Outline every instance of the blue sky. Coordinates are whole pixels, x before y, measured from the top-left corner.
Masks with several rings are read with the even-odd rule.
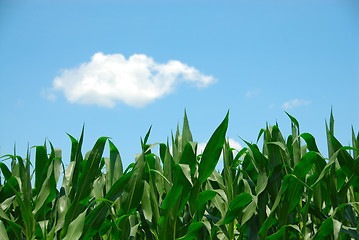
[[[109,136],[120,151],[125,166],[133,162],[135,154],[140,152],[140,140],[152,124],[150,143],[165,142],[179,122],[180,126],[186,108],[195,142],[205,143],[230,109],[230,118],[227,137],[245,146],[238,136],[250,142],[255,142],[261,128],[277,122],[285,138],[290,134],[290,121],[285,110],[298,119],[301,132],[308,132],[314,135],[321,151],[326,155],[325,119],[329,118],[331,106],[333,107],[335,122],[335,134],[342,143],[348,145],[351,139],[351,125],[357,133],[359,129],[359,113],[357,108],[359,84],[359,5],[357,1],[195,1],[34,1],[0,0],[0,102],[1,106],[0,133],[0,155],[12,153],[15,142],[19,154],[24,155],[28,145],[40,145],[48,138],[55,147],[63,149],[63,161],[68,164],[71,144],[66,132],[78,139],[84,122],[85,126],[84,152],[89,151],[100,136]]]

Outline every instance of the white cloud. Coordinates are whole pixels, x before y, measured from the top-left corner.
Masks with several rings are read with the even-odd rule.
[[[229,144],[229,145],[232,149],[233,148],[238,152],[243,148],[240,143],[235,140],[231,138],[229,140],[228,138]]]
[[[248,98],[251,98],[260,94],[260,90],[258,89],[253,89],[255,90],[250,90],[246,92],[245,96]]]
[[[53,90],[51,89],[43,89],[41,92],[42,97],[43,97],[51,101],[55,101],[57,97],[56,96],[53,92]]]
[[[283,103],[282,107],[285,109],[293,109],[291,108],[302,106],[306,106],[310,104],[310,101],[309,101],[302,99],[293,99],[295,100],[288,101],[284,103]]]
[[[214,77],[205,75],[200,72],[196,69],[176,60],[171,60],[166,63],[157,63],[152,58],[142,54],[134,54],[127,59],[121,54],[104,54],[100,52],[93,55],[90,62],[83,63],[79,67],[71,69],[67,69],[62,72],[60,76],[56,77],[53,82],[53,88],[48,92],[49,98],[54,98],[51,94],[52,90],[63,91],[68,101],[73,103],[92,104],[111,108],[121,103],[136,107],[142,107],[170,93],[175,89],[176,85],[182,82],[189,82],[193,83],[199,88],[206,87],[217,80]]]

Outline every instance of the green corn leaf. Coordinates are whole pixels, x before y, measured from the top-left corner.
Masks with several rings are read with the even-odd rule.
[[[339,150],[343,148],[343,147],[340,143],[333,135],[331,132],[328,132],[331,144],[332,144],[332,149],[334,152],[339,151],[340,151],[337,157],[339,163],[344,172],[347,177],[350,177],[354,168],[354,161],[353,159],[347,151],[343,150]]]
[[[0,168],[2,172],[5,179],[6,180],[8,180],[12,175],[11,171],[10,171],[6,165],[4,163],[0,162]]]
[[[75,162],[70,162],[66,169],[65,170],[63,175],[62,188],[63,189],[65,193],[69,194],[71,190],[72,187],[71,182],[72,179],[70,178],[73,176],[73,172],[75,167]]]
[[[163,179],[159,176],[152,173],[150,176],[149,188],[149,192],[151,208],[152,219],[148,219],[152,222],[152,227],[150,229],[156,237],[157,239],[158,237],[158,229],[157,224],[158,222],[160,217],[160,207],[159,209],[160,204],[159,202],[161,201],[160,196],[162,196],[164,192],[164,188]],[[157,223],[156,224],[153,224],[153,223]]]
[[[305,185],[305,183],[299,179],[294,175],[290,174],[289,174],[284,177],[283,182],[282,195],[283,193],[282,201],[288,203],[289,203],[289,212],[287,213],[291,212],[298,203],[301,198],[303,192],[302,189]]]
[[[256,211],[257,205],[257,197],[255,196],[251,202],[245,207],[242,213],[241,226],[242,226],[250,220],[254,215]],[[257,234],[255,235],[259,235],[258,234],[259,229],[256,230]]]
[[[121,208],[118,214],[119,216],[123,215],[127,215],[132,210],[136,208],[140,202],[143,190],[143,178],[145,171],[145,155],[141,154],[138,158],[134,167],[136,170],[129,180],[122,197],[121,200]]]
[[[202,183],[209,177],[215,168],[218,162],[225,140],[225,135],[227,130],[228,124],[229,111],[223,121],[215,131],[208,142],[203,152],[202,158],[200,163],[199,166],[199,182]]]
[[[188,164],[190,168],[191,175],[193,176],[196,170],[197,164],[197,162],[195,152],[194,148],[195,150],[196,143],[190,142],[188,141],[184,146],[184,147],[179,163],[182,164]]]
[[[47,168],[50,166],[50,162],[47,156],[46,148],[43,146],[36,146],[35,165],[36,174],[35,175],[35,190],[37,194],[40,191],[41,187],[41,186],[44,182],[47,176],[48,170]]]
[[[257,139],[256,143],[257,142],[258,143],[260,138],[263,134],[265,131],[266,130],[262,128],[259,133]]]
[[[78,184],[79,174],[84,170],[82,169],[83,163],[83,157],[81,151],[83,139],[84,131],[84,126],[83,126],[80,138],[80,140],[78,141],[70,135],[68,134],[72,143],[71,154],[70,163],[74,161],[74,168],[72,172],[71,181],[71,186],[72,186],[71,190],[69,194],[69,197],[73,202],[75,194],[78,188]]]
[[[168,144],[168,142],[166,146],[165,144],[160,144],[161,153],[161,157],[163,165],[163,173],[164,177],[170,182],[164,182],[164,184],[166,192],[169,192],[173,181],[173,174],[175,163],[173,157],[171,156],[170,149]]]
[[[110,188],[114,182],[116,182],[123,174],[123,170],[122,161],[118,150],[114,144],[109,140],[110,155],[109,168],[107,171],[108,173],[108,183],[109,181],[108,189],[110,189]]]
[[[36,232],[36,239],[46,239],[46,232],[45,234],[46,229],[45,228],[47,223],[48,225],[48,221],[38,221],[36,224],[35,230]]]
[[[338,212],[340,212],[341,209],[345,208],[352,207],[357,210],[357,213],[359,213],[358,209],[359,205],[359,202],[346,202],[348,203],[344,203],[339,206],[335,208],[331,216],[334,217],[335,217]],[[351,223],[355,223],[355,220],[349,220],[353,222]],[[355,225],[357,224],[352,224]]]
[[[344,232],[342,233],[346,234],[352,238],[350,239],[359,239],[359,231],[357,226],[357,228],[353,227],[349,227],[344,225],[342,225],[341,232]]]
[[[83,125],[79,141],[78,141],[73,137],[71,135],[67,134],[70,138],[71,142],[72,142],[71,155],[70,162],[75,161],[77,162],[82,160],[82,156],[81,151],[83,141],[84,133],[84,125]]]
[[[8,235],[15,237],[17,238],[15,239],[22,240],[23,238],[23,231],[22,227],[18,224],[12,221],[8,221],[7,223],[11,226],[9,228],[13,231],[8,232]]]
[[[243,210],[243,209],[247,204],[251,202],[252,198],[251,194],[247,193],[242,193],[238,195],[230,202],[229,208],[224,219],[223,219],[216,224],[220,225],[224,225],[227,224],[231,222],[242,214]]]
[[[90,194],[92,190],[93,183],[95,179],[100,173],[99,165],[102,157],[102,155],[107,138],[105,137],[100,137],[97,141],[90,154],[88,159],[85,163],[84,167],[83,172],[80,172],[78,183],[78,190],[75,195],[74,199],[69,208],[66,214],[65,221],[64,225],[61,231],[61,236],[63,237],[66,235],[67,229],[70,223],[85,209],[85,205],[87,204],[90,197]],[[76,164],[75,167],[76,170]]]
[[[263,192],[267,186],[268,182],[268,178],[266,172],[262,171],[261,170],[258,174],[258,177],[256,185],[255,190],[257,196]]]
[[[7,215],[3,209],[1,207],[0,210],[0,218],[2,218],[2,219],[10,221],[9,217]],[[8,200],[13,200],[14,197],[10,197],[12,198]],[[1,205],[3,205],[2,203]]]
[[[14,189],[19,192],[20,190],[20,186],[18,181],[16,177],[15,176],[11,176],[5,183],[1,188],[0,191],[0,199],[2,204],[6,199],[7,199],[14,195]]]
[[[325,178],[325,174],[328,173],[328,172],[332,166],[334,164],[338,154],[339,154],[339,151],[338,151],[334,153],[330,158],[328,162],[325,166],[320,173],[320,174],[317,179],[310,187],[313,188],[322,181],[323,178]]]
[[[312,168],[315,160],[318,156],[318,153],[316,152],[309,152],[305,154],[295,167],[294,170],[293,174],[299,178],[300,180],[304,181],[306,176]]]
[[[217,194],[217,192],[212,190],[208,190],[201,192],[198,197],[196,201],[196,205],[198,210],[196,214],[198,215],[195,217],[196,221],[200,221],[201,220],[203,216],[205,211],[205,207],[208,201],[214,198]]]
[[[84,135],[84,125],[83,125],[79,141],[78,141],[73,137],[71,135],[67,134],[69,136],[72,143],[71,151],[71,155],[70,162],[75,162],[74,167],[71,178],[70,177],[71,181],[70,185],[72,186],[70,193],[69,191],[69,197],[71,201],[74,201],[74,198],[77,191],[79,187],[78,184],[79,178],[79,174],[84,171],[82,170],[84,163],[82,152],[81,152]],[[66,223],[65,228],[65,230],[67,225]]]
[[[176,224],[177,216],[182,210],[184,206],[188,200],[191,189],[191,185],[188,181],[179,164],[175,164],[175,177],[173,185],[163,201],[160,212],[160,217],[158,222],[159,232],[159,240],[173,239],[175,238],[176,228]],[[189,166],[187,170],[189,172]]]
[[[178,164],[178,165],[181,169],[183,175],[191,186],[193,186],[192,181],[191,174],[191,170],[188,164]]]
[[[151,125],[149,129],[147,132],[143,141],[142,142],[142,137],[141,140],[142,151],[145,152],[149,149],[148,148],[147,142],[150,135],[150,134],[152,127]]]
[[[249,153],[252,158],[254,161],[257,172],[260,171],[268,171],[269,167],[268,166],[268,159],[259,151],[258,146],[254,144],[250,144],[249,142],[245,141],[244,141],[248,146],[250,150]]]
[[[77,240],[81,237],[83,228],[84,227],[86,211],[84,211],[84,212],[78,215],[70,224],[66,235],[63,239],[64,240]]]
[[[315,236],[314,240],[326,239],[330,238],[332,236],[335,238],[333,239],[338,239],[340,229],[342,224],[339,221],[332,218],[328,218],[322,223],[318,231]]]
[[[278,194],[272,207],[269,215],[262,225],[261,224],[260,229],[258,233],[259,236],[264,239],[267,235],[269,227],[270,228],[276,223],[279,221],[273,216],[276,214],[277,207],[279,206],[282,196],[282,185],[280,189],[278,192]]]
[[[203,223],[201,222],[193,222],[189,227],[186,235],[180,238],[176,238],[179,240],[191,240],[198,239],[198,233],[201,229],[203,227]]]
[[[289,174],[284,177],[283,181],[282,190],[282,206],[279,213],[279,220],[281,225],[287,225],[289,213],[293,211],[294,208],[298,205],[300,200],[301,200],[304,189],[305,184],[301,181],[294,175],[290,174]]]
[[[285,143],[281,142],[268,142],[267,145],[276,145],[284,152],[289,155],[288,148]]]
[[[333,136],[334,134],[334,119],[333,114],[333,110],[331,107],[330,120],[330,129],[329,130],[332,134]]]
[[[96,199],[100,199],[104,198],[106,186],[106,176],[102,174],[97,178],[96,178],[93,184],[93,187],[91,195],[93,197]]]
[[[144,188],[141,201],[141,206],[143,213],[144,217],[149,221],[151,221],[153,216],[152,208],[151,203],[150,190],[151,192],[150,186],[146,180],[144,183]]]
[[[33,215],[31,211],[30,201],[25,198],[24,199],[19,195],[21,194],[14,189],[13,188],[14,194],[15,192],[17,202],[20,207],[21,215],[23,222],[24,220],[25,228],[25,236],[30,239],[34,237],[35,227],[35,220]],[[12,187],[11,184],[10,187]]]
[[[279,231],[267,237],[266,239],[270,240],[285,239],[300,239],[301,233],[301,232],[298,226],[296,225],[285,225],[280,228]]]
[[[151,189],[151,198],[155,198],[155,202],[161,201],[160,200],[160,196],[164,196],[162,195],[165,194],[165,181],[171,185],[172,185],[168,180],[164,178],[163,171],[160,158],[156,155],[153,160],[153,163],[149,171],[149,181]],[[159,212],[158,203],[155,211],[158,212],[158,218],[159,216]],[[154,205],[153,208],[154,210]]]
[[[359,149],[359,131],[356,138],[355,134],[354,129],[352,125],[352,144],[353,148],[358,149]],[[353,155],[355,159],[359,157],[359,152],[354,151]]]
[[[225,136],[228,126],[229,110],[225,118],[212,135],[205,148],[203,152],[198,171],[199,173],[198,179],[194,185],[193,189],[191,190],[190,201],[190,208],[191,214],[194,214],[196,210],[196,200],[200,191],[201,186],[206,180],[214,171],[217,164],[222,151],[225,140]]]
[[[209,190],[215,191],[217,194],[215,197],[210,200],[211,202],[220,213],[220,217],[219,215],[218,218],[223,218],[225,215],[228,208],[228,202],[226,194],[223,190],[219,189],[213,189],[209,184],[208,186]]]
[[[129,180],[128,184],[126,185],[125,189],[121,198],[120,209],[117,214],[119,217],[124,216],[130,216],[136,209],[139,205],[142,198],[144,187],[145,163],[145,153],[143,153],[138,156],[134,167],[136,170]],[[121,220],[119,226],[121,236],[120,239],[128,239],[130,232],[128,231],[129,225],[129,221],[127,217],[125,217],[122,222]]]
[[[151,125],[145,136],[144,140],[144,144],[147,144],[148,138],[149,138],[152,127]]]
[[[233,185],[234,177],[235,173],[233,169],[234,165],[233,155],[228,142],[226,141],[224,145],[223,158],[224,165],[223,172],[223,178],[227,187],[225,189],[226,192],[229,200],[230,202],[233,198]]]
[[[20,206],[22,216],[25,224],[26,236],[30,238],[34,236],[35,232],[35,221],[34,216],[32,212],[32,207],[31,203],[32,195],[31,181],[30,172],[30,157],[29,149],[27,153],[27,158],[25,161],[25,167],[24,164],[23,160],[21,157],[17,157],[17,158],[19,162],[19,170],[21,183],[22,197],[21,197],[19,192],[15,192],[15,193],[17,197],[16,198]]]
[[[152,169],[150,171],[155,173],[160,176],[164,181],[165,179],[165,183],[166,182],[170,185],[172,184],[170,182],[160,171]]]
[[[35,209],[33,210],[33,214],[37,215],[37,214],[40,209],[41,208],[46,206],[46,203],[50,202],[55,198],[56,194],[56,182],[54,174],[55,170],[55,165],[54,167],[56,160],[57,162],[61,161],[58,159],[54,159],[51,163],[49,167],[47,172],[47,176],[43,183],[41,185],[41,189],[39,189],[39,193],[36,200]]]
[[[54,156],[55,157],[51,158],[54,163],[54,175],[56,183],[57,184],[59,180],[61,173],[62,168],[64,173],[64,171],[62,159],[62,154],[61,149],[53,149],[53,152]],[[50,144],[52,147],[51,143]]]
[[[292,169],[299,161],[301,157],[300,147],[301,149],[300,143],[300,139],[296,137],[300,135],[299,126],[299,124],[297,120],[292,116],[286,112],[286,114],[290,117],[292,124],[292,142],[289,142],[290,145],[291,143],[292,149],[291,155],[292,157],[291,165]]]
[[[159,155],[162,162],[162,164],[164,164],[164,160],[166,155],[167,149],[168,144],[167,145],[163,143],[160,143],[159,146]],[[166,141],[168,142],[168,140]]]
[[[330,135],[330,131],[328,127],[327,122],[325,122],[326,128],[327,142],[328,148],[328,152],[329,158],[333,155],[335,151],[333,145],[332,140]],[[332,122],[331,123],[332,125]],[[332,129],[332,126],[331,127]],[[333,133],[332,134],[333,136]]]
[[[285,110],[285,112],[287,115],[291,120],[295,127],[299,130],[299,124],[297,120],[295,119],[297,118],[295,118],[287,112]]]
[[[283,173],[283,169],[284,165],[278,165],[272,169],[270,173],[268,178],[267,189],[269,194],[272,199],[276,199],[277,196],[282,183]]]
[[[0,239],[5,240],[9,240],[9,238],[5,227],[2,221],[0,219]]]
[[[192,142],[193,140],[189,125],[187,115],[185,110],[184,117],[182,132],[182,145],[184,148],[188,141]]]
[[[166,196],[162,204],[160,213],[161,215],[158,222],[159,232],[159,239],[162,240],[170,239],[174,239],[175,235],[175,233],[172,229],[176,226],[174,224],[170,224],[175,222],[177,215],[177,207],[175,207],[179,205],[178,197],[179,198],[181,194],[183,189],[183,185],[180,185],[176,187],[172,187],[168,194]]]
[[[94,208],[86,217],[82,237],[84,239],[91,239],[96,233],[100,228],[106,217],[109,209],[107,202],[102,202]],[[128,181],[136,170],[133,170],[128,173],[124,175],[116,181],[108,192],[105,197],[106,200],[113,202],[122,195],[126,186],[128,185]]]
[[[315,139],[310,133],[301,133],[303,134],[299,135],[301,137],[306,141],[308,150],[311,151],[317,152],[319,153],[318,147],[317,147]]]
[[[176,176],[179,181],[175,184],[180,185],[184,186],[183,187],[182,193],[179,199],[178,198],[179,202],[177,209],[178,210],[173,209],[174,213],[176,210],[178,214],[180,212],[183,210],[189,199],[192,187],[193,186],[191,181],[190,168],[187,164],[177,164],[175,170]],[[176,185],[172,186],[176,188]]]

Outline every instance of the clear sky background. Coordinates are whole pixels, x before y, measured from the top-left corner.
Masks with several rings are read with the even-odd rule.
[[[78,139],[85,122],[84,153],[92,148],[98,138],[102,136],[110,136],[120,152],[125,166],[134,161],[135,154],[140,152],[140,137],[144,137],[148,129],[152,125],[149,143],[164,142],[182,121],[186,108],[194,140],[204,145],[230,109],[230,117],[227,135],[236,147],[245,146],[238,136],[250,142],[255,142],[261,128],[277,122],[285,138],[290,134],[290,121],[285,111],[298,119],[301,132],[309,132],[315,137],[322,153],[326,155],[325,119],[329,119],[331,106],[334,112],[336,137],[346,146],[351,142],[351,125],[357,133],[359,129],[358,95],[359,85],[359,2],[347,0],[305,1],[173,1],[34,1],[0,0],[0,155],[12,153],[15,142],[19,154],[24,156],[27,146],[40,145],[48,138],[55,147],[63,149],[63,161],[68,165],[71,145],[67,132]]]

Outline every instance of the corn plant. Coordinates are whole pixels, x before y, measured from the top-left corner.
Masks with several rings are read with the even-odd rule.
[[[212,135],[203,152],[199,153],[198,144],[193,139],[185,112],[182,130],[178,125],[176,131],[165,143],[149,144],[150,128],[141,141],[142,152],[135,156],[135,161],[124,170],[119,150],[108,137],[100,137],[90,151],[83,155],[82,148],[84,128],[78,140],[68,134],[72,144],[69,164],[65,167],[62,160],[61,150],[54,148],[50,141],[35,147],[35,161],[31,161],[29,152],[25,158],[12,154],[2,156],[3,161],[12,161],[7,165],[0,161],[1,176],[0,189],[0,239],[147,239],[159,240],[180,239],[184,240],[199,239],[359,239],[359,135],[352,130],[352,146],[344,146],[334,137],[334,119],[332,113],[326,126],[328,149],[328,158],[324,157],[319,151],[314,137],[309,133],[300,133],[298,120],[287,113],[291,121],[291,134],[285,140],[277,125],[267,126],[259,131],[257,143],[243,142],[247,145],[237,152],[225,141],[229,118],[228,113]],[[221,172],[215,169],[222,154],[224,166]],[[109,149],[109,157],[102,157],[106,144]],[[61,176],[62,187],[56,187]],[[263,143],[262,148],[257,145],[261,138]],[[153,150],[159,148],[158,154]]]

